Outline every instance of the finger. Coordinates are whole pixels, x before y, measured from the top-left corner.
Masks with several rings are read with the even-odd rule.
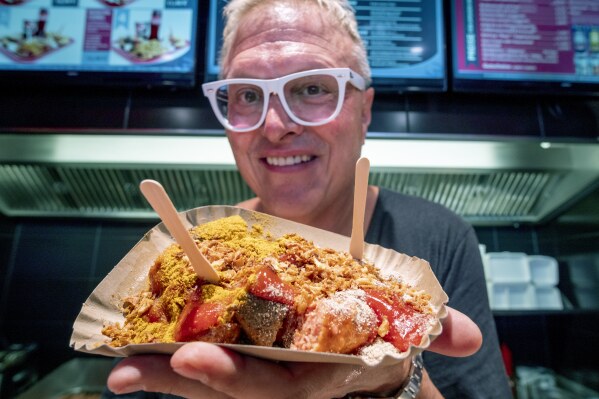
[[[212,388],[238,398],[254,398],[275,397],[273,393],[289,392],[298,385],[289,369],[278,363],[263,360],[243,355],[219,346],[202,342],[194,342],[185,345],[176,351],[171,360],[171,366],[176,373],[187,378],[201,381]],[[265,396],[265,392],[269,394]]]
[[[448,315],[443,321],[443,332],[431,344],[428,350],[441,354],[454,357],[463,357],[471,355],[477,352],[480,348],[482,344],[482,335],[477,325],[466,315],[452,308],[448,307]]]
[[[349,392],[366,388],[372,389],[389,385],[389,376],[393,376],[392,386],[397,385],[397,379],[407,374],[409,362],[390,367],[368,368],[347,364],[284,362],[277,363],[239,354],[215,345],[195,341],[182,347],[172,356],[171,365],[176,372],[185,377],[198,380],[218,391],[224,392],[232,397],[245,399],[290,397],[299,398],[305,397],[316,398],[342,397]]]
[[[193,399],[230,399],[230,397],[222,393],[216,391],[198,381],[188,379],[174,372],[170,365],[168,356],[154,355],[148,355],[144,356],[136,356],[124,359],[112,370],[108,378],[107,383],[108,388],[113,392],[117,394],[121,394],[139,391],[158,392],[173,394]]]

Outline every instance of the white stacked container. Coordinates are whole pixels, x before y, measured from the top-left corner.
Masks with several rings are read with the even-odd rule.
[[[548,256],[540,255],[530,255],[528,259],[531,275],[531,281],[534,288],[536,300],[536,309],[563,309],[563,304],[560,291],[557,287],[559,280],[559,276],[558,263],[556,259]]]
[[[571,285],[572,283],[574,297],[579,307],[583,309],[599,309],[599,255],[581,255],[567,259],[567,264]]]
[[[526,253],[512,252],[491,252],[486,254],[486,276],[489,294],[490,305],[492,309],[505,310],[511,310],[534,309],[536,306],[536,300],[534,288],[531,283],[531,275]]]
[[[561,295],[557,286],[559,281],[558,264],[554,258],[542,255],[529,255],[519,252],[491,252],[483,255],[483,261],[488,288],[490,305],[492,309],[501,310],[563,309]]]

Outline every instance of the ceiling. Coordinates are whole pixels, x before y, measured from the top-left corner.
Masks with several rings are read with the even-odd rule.
[[[140,193],[138,187],[140,180],[151,178],[161,182],[180,211],[203,205],[234,204],[253,195],[237,171],[232,154],[225,137],[218,135],[197,136],[152,134],[14,134],[0,134],[0,212],[7,216],[38,217],[154,218],[155,214]],[[428,140],[376,138],[367,138],[362,154],[371,160],[370,183],[429,199],[447,206],[475,225],[497,225],[519,223],[540,223],[561,217],[567,222],[578,220],[599,220],[598,202],[599,172],[599,143],[584,143],[544,142],[537,140]]]

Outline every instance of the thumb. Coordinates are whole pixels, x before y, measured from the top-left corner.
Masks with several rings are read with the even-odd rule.
[[[448,315],[443,321],[443,332],[431,344],[428,350],[444,355],[456,357],[465,357],[476,353],[480,348],[482,344],[482,335],[480,330],[476,324],[466,315],[452,308],[448,307]]]

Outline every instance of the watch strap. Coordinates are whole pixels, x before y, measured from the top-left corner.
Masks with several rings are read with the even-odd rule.
[[[402,389],[399,393],[399,395],[394,396],[394,399],[415,399],[419,392],[422,383],[423,373],[423,369],[424,365],[422,356],[421,352],[412,358],[412,367],[408,381],[406,385]]]

